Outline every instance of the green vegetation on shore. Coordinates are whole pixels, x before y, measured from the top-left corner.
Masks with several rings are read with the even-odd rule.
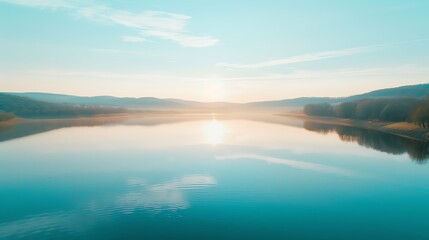
[[[327,103],[315,104],[309,104],[304,107],[304,113],[310,116],[315,116],[334,117],[350,119],[378,121],[395,122],[412,122],[424,128],[429,128],[429,99],[403,98],[383,98],[379,99],[367,99],[355,101],[345,102],[336,105],[332,105]]]

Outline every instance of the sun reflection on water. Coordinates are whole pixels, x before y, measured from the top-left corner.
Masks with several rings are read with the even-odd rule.
[[[203,129],[204,135],[207,143],[213,145],[217,145],[222,143],[224,139],[225,135],[227,131],[224,125],[220,122],[215,119],[213,119],[205,124],[204,123]]]

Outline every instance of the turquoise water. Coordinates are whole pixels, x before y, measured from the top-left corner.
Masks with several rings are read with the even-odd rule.
[[[281,117],[245,119],[210,116],[172,120],[167,116],[160,119],[152,118],[89,122],[46,122],[28,123],[0,129],[0,239],[429,239],[429,165],[427,161],[427,148],[425,144],[388,135],[349,128],[319,125]]]

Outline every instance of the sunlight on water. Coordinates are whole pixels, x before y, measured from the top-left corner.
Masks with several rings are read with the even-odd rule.
[[[223,124],[215,119],[212,119],[211,121],[203,125],[203,130],[207,144],[216,145],[223,143],[227,130]]]
[[[429,207],[427,150],[424,146],[401,138],[341,127],[329,127],[280,118],[239,119],[208,115],[199,118],[182,116],[175,120],[172,116],[133,118],[117,123],[79,122],[75,126],[69,122],[25,123],[0,133],[0,239],[111,239],[113,235],[118,239],[232,239],[265,239],[267,231],[275,239],[311,239],[316,234],[324,239],[336,239],[339,230],[342,236],[355,236],[359,239],[421,239],[428,234]],[[383,230],[383,236],[374,231],[374,226]]]

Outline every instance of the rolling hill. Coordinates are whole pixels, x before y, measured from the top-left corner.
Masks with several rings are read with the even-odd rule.
[[[15,95],[11,94],[0,93],[0,111],[12,113],[18,117],[35,118],[48,118],[67,117],[90,116],[100,114],[110,114],[123,113],[129,111],[123,108],[101,107],[79,105],[63,104],[41,101],[25,97]]]
[[[329,103],[334,104],[362,99],[381,98],[406,97],[418,98],[429,97],[429,84],[420,84],[407,86],[377,90],[366,93],[345,97],[338,98],[320,97],[307,97],[269,101],[252,102],[242,104],[238,103],[220,102],[206,102],[190,101],[178,99],[163,99],[151,97],[133,98],[122,98],[110,96],[101,96],[87,97],[59,94],[31,92],[25,93],[1,93],[0,98],[0,110],[7,112],[13,112],[18,116],[35,116],[33,115],[54,116],[57,114],[63,116],[88,115],[98,113],[107,113],[124,112],[124,109],[135,109],[167,111],[175,110],[210,111],[234,111],[266,110],[297,109],[311,103]]]
[[[359,100],[359,99],[372,98],[384,98],[401,97],[405,97],[420,98],[429,97],[429,84],[421,84],[417,85],[411,85],[393,88],[382,89],[373,91],[367,93],[351,96],[346,98],[346,101]]]
[[[122,98],[110,96],[103,96],[85,97],[69,95],[46,93],[29,92],[27,93],[4,93],[8,94],[40,101],[62,104],[84,105],[89,106],[108,107],[132,108],[150,110],[173,110],[208,109],[213,110],[236,109],[242,104],[223,102],[206,102],[190,101],[178,99],[161,99],[152,97],[130,98]]]
[[[315,103],[329,103],[333,104],[363,99],[386,98],[409,97],[414,98],[418,98],[429,97],[429,84],[421,84],[417,85],[402,86],[394,88],[382,89],[373,91],[366,93],[345,97],[338,98],[320,97],[306,97],[291,99],[286,99],[280,100],[259,102],[255,102],[247,103],[248,106],[255,107],[277,108],[282,107],[296,107],[296,108],[305,106],[306,104]]]
[[[36,100],[47,102],[57,103],[62,104],[69,104],[93,106],[110,107],[133,108],[144,108],[159,109],[168,108],[170,109],[183,107],[182,104],[167,100],[152,97],[132,98],[121,98],[109,96],[102,96],[86,97],[69,95],[46,93],[29,92],[27,93],[8,93],[17,96],[24,97]]]

